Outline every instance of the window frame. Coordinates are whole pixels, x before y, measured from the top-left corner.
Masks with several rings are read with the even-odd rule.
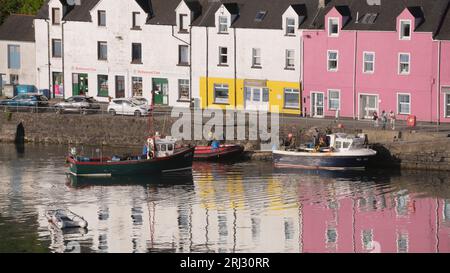
[[[300,109],[301,105],[301,101],[300,90],[297,88],[283,88],[283,108],[286,109],[293,109],[297,110]],[[292,94],[298,94],[298,105],[296,106],[289,106],[286,104],[287,100],[286,99],[286,95],[287,93]]]
[[[411,97],[411,93],[399,92],[398,91],[396,98],[397,96],[397,115],[410,115],[412,111],[411,110],[412,104]],[[400,112],[401,108],[401,104],[405,104],[409,105],[409,112]],[[400,96],[408,96],[409,100],[408,100],[409,102],[408,103],[400,102]]]
[[[222,15],[218,17],[218,33],[223,34],[228,34],[229,25],[228,21],[228,16],[226,16]],[[222,17],[223,18],[225,18],[226,22],[221,22]],[[222,27],[225,26],[224,30],[222,30]]]
[[[374,74],[375,72],[375,60],[376,56],[375,52],[368,51],[364,51],[363,54],[363,73],[366,74]],[[371,54],[373,56],[373,60],[370,62],[365,60],[366,54]],[[372,70],[370,71],[366,71],[366,63],[372,63]]]
[[[445,111],[444,114],[445,118],[450,118],[450,100],[448,100],[448,97],[450,97],[450,92],[444,92],[444,107]]]
[[[108,46],[107,41],[98,41],[97,44],[97,59],[101,61],[107,61],[108,59]],[[101,45],[104,44],[106,48],[106,57],[102,58],[101,51]]]
[[[294,17],[286,17],[285,25],[286,31],[285,35],[288,36],[296,36],[296,21]],[[293,22],[294,23],[290,25],[289,22],[289,20],[292,20]],[[289,32],[290,29],[292,29],[292,33]]]
[[[262,66],[262,57],[261,48],[252,48],[252,68],[261,68]],[[258,54],[259,51],[259,56]],[[259,63],[258,61],[259,58]]]
[[[228,48],[226,47],[219,47],[219,66],[228,66]],[[226,57],[226,62],[222,62],[222,58],[225,57]],[[224,49],[226,50],[226,54],[223,54],[222,51]]]
[[[7,47],[7,51],[8,57],[7,55],[8,61],[8,69],[21,69],[21,54],[20,45],[14,44],[8,44]],[[18,66],[13,65],[12,59],[14,59],[15,58],[11,58],[11,53],[18,54]],[[14,48],[14,51],[11,51],[12,48]]]
[[[406,52],[401,52],[399,53],[398,54],[398,75],[409,75],[411,72],[411,54]],[[406,73],[401,71],[401,64],[402,66],[401,57],[403,55],[407,55],[408,57],[408,71]]]
[[[180,13],[179,16],[179,33],[187,33],[188,31],[187,25],[185,28],[185,24],[187,21],[188,15],[183,13]]]
[[[106,11],[104,10],[98,10],[97,13],[97,26],[102,27],[106,27],[107,22],[106,21]],[[102,19],[101,14],[105,15],[104,16],[104,24],[102,24],[101,17]]]
[[[142,43],[132,43],[131,50],[132,51],[131,62],[133,64],[142,64]],[[134,49],[136,45],[137,47],[139,44],[140,52],[139,56],[140,55],[139,57],[141,58],[137,59],[133,58],[134,56],[134,51],[135,53]]]
[[[213,90],[214,92],[214,104],[220,104],[229,105],[230,101],[230,91],[229,84],[222,83],[224,84],[214,84]],[[227,91],[228,97],[226,103],[223,99],[223,101],[218,100],[216,94],[217,89],[220,89],[225,90],[225,86]]]
[[[52,39],[52,46],[51,44],[52,52],[52,58],[62,58],[62,40],[60,39]],[[59,55],[55,54],[55,48],[56,42],[59,42],[60,48],[60,50]]]
[[[179,45],[178,48],[178,65],[181,66],[188,66],[190,62],[189,61],[189,46],[187,45]],[[186,50],[187,58],[186,62],[183,62],[182,59],[182,49],[184,49]]]
[[[337,72],[339,68],[339,51],[337,50],[327,50],[327,71],[330,72]],[[336,68],[332,69],[330,69],[330,61],[335,61],[330,59],[330,53],[336,53],[336,60],[335,58],[336,64]]]
[[[290,70],[294,70],[296,69],[295,62],[295,50],[293,49],[286,49],[285,52],[285,69]],[[289,61],[290,59],[293,63],[292,66],[289,66]],[[292,52],[293,54],[293,56],[291,57],[289,57],[289,53]]]
[[[183,102],[190,102],[190,83],[189,79],[178,79],[178,101]],[[181,89],[183,85],[186,89],[187,88],[188,95],[187,98],[182,98],[181,95]],[[182,83],[183,82],[185,83]]]
[[[135,30],[140,30],[141,28],[140,21],[139,23],[140,12],[132,12],[132,28],[130,29]]]
[[[412,24],[411,20],[407,19],[402,19],[400,20],[399,21],[399,39],[402,40],[411,40],[412,32]],[[409,34],[408,36],[404,36],[403,33],[403,27],[402,29],[403,23],[408,23],[409,25]]]
[[[61,23],[61,9],[56,7],[53,7],[52,10],[52,25],[60,25]],[[55,11],[59,12],[58,13],[56,17]]]
[[[329,111],[340,111],[341,109],[341,90],[337,89],[328,89],[327,92],[327,106]],[[338,108],[336,109],[331,107],[331,95],[329,95],[333,92],[334,92],[338,93],[339,97],[338,98]],[[337,99],[332,99],[335,100]]]
[[[340,32],[340,22],[338,17],[329,17],[328,20],[328,37],[338,37]],[[332,21],[335,20],[336,20],[337,24],[337,31],[336,33],[332,33]]]

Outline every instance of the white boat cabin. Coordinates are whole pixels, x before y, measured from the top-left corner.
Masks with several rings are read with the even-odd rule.
[[[170,156],[174,154],[175,148],[176,139],[172,137],[167,137],[163,139],[156,139],[155,144],[156,153],[156,157],[165,157]]]
[[[365,134],[361,134],[354,136],[349,135],[341,133],[336,133],[338,134],[334,134],[328,135],[330,143],[330,147],[334,148],[337,151],[347,151],[361,149],[365,148],[366,140],[366,136]]]

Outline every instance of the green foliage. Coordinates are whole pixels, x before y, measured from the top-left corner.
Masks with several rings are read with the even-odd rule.
[[[37,13],[37,12],[43,4],[45,0],[0,0],[0,24],[3,23],[4,19],[8,16],[13,13],[25,14],[29,14],[32,15]]]

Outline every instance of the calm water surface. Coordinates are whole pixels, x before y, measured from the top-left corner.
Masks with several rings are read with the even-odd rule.
[[[281,171],[273,169],[271,163],[249,162],[230,165],[196,163],[192,172],[152,178],[137,177],[109,180],[78,180],[66,177],[65,155],[68,147],[60,146],[26,146],[23,150],[13,145],[0,144],[0,252],[276,252],[450,252],[450,176],[445,173],[405,172],[389,172],[385,170],[376,170],[369,172],[341,173],[308,171]],[[89,230],[74,230],[63,233],[49,225],[44,215],[45,211],[53,208],[67,208],[83,216],[89,223]],[[85,153],[93,153],[87,147]]]

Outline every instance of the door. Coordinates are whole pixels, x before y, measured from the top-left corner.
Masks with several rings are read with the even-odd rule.
[[[115,81],[116,91],[116,95],[115,93],[116,98],[124,98],[125,96],[125,77],[123,76],[116,76]]]
[[[53,90],[53,98],[60,98],[64,97],[63,82],[63,74],[60,72],[53,72],[52,74],[53,82],[52,80]]]
[[[324,117],[324,93],[318,92],[312,92],[311,95],[311,116],[314,117]]]
[[[154,104],[157,105],[168,105],[168,79],[160,78],[153,78],[152,81],[152,89]]]
[[[86,74],[75,74],[77,73],[73,74],[73,96],[83,95],[87,95],[88,93],[88,75]]]
[[[373,117],[373,113],[376,112],[378,113],[378,96],[376,95],[360,95],[360,118],[365,119],[372,119]]]
[[[247,110],[262,111],[268,111],[269,109],[269,89],[267,88],[255,87],[245,87],[245,106]]]

